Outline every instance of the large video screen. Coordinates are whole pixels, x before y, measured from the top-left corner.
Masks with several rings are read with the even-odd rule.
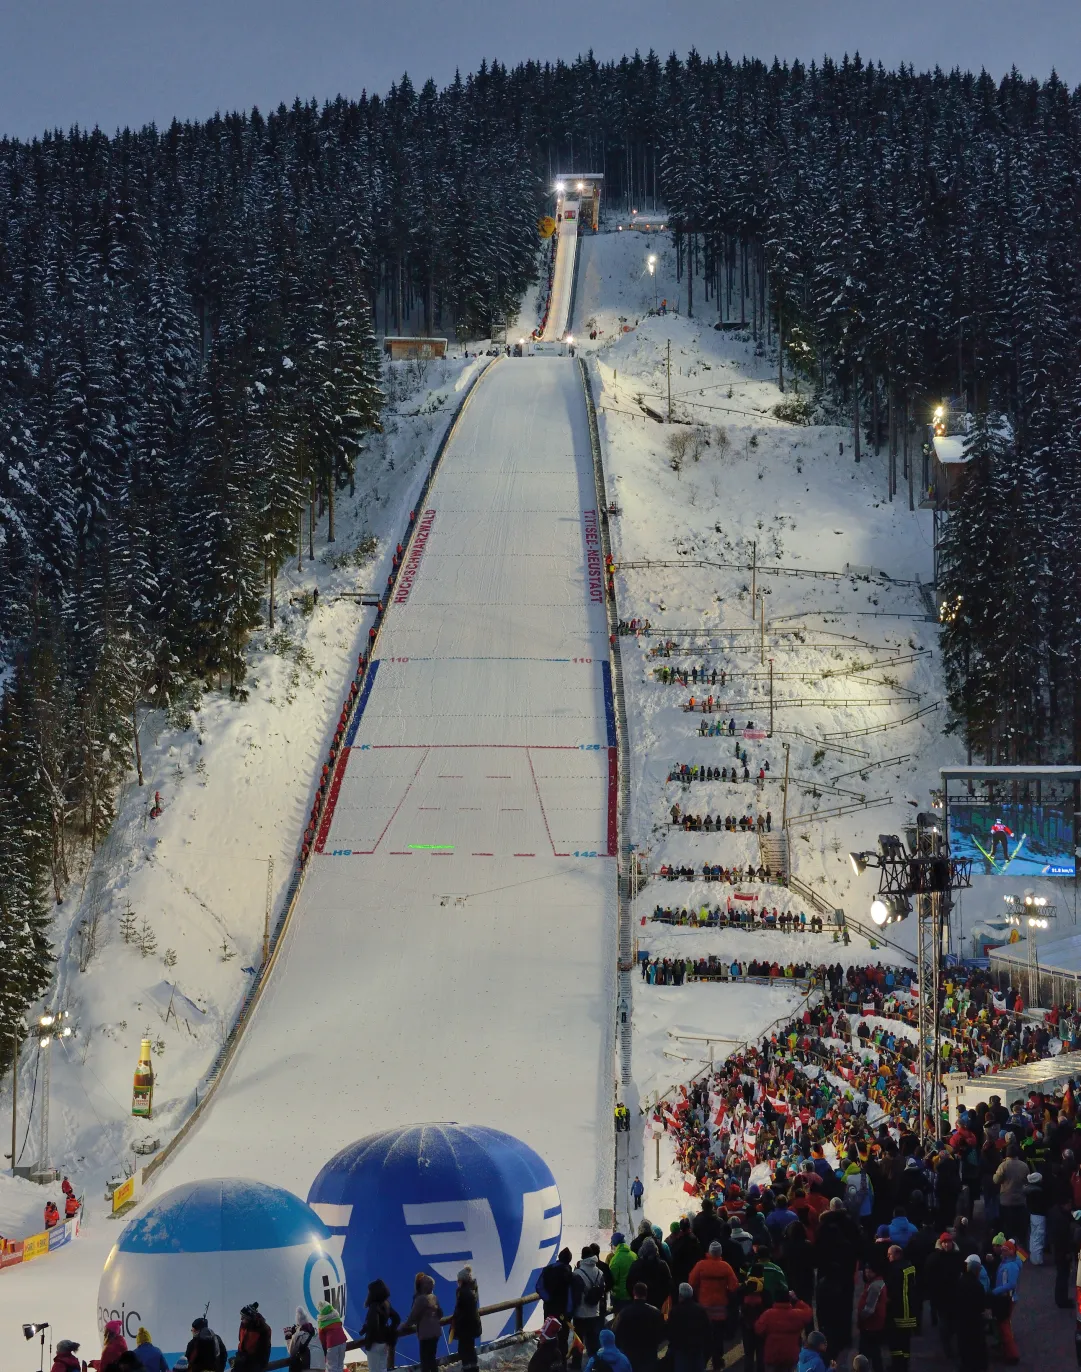
[[[973,875],[1024,877],[1075,877],[1073,804],[1035,804],[956,800],[951,799],[949,805],[949,837],[951,857],[973,859]]]

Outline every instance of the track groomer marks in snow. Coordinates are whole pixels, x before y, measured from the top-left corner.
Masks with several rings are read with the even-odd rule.
[[[169,1182],[235,1170],[304,1192],[321,1163],[343,1144],[382,1127],[439,1119],[503,1128],[533,1146],[550,1165],[560,1187],[565,1225],[591,1231],[612,1196],[611,1109],[616,930],[613,718],[603,595],[591,595],[590,560],[596,561],[596,505],[586,413],[578,368],[567,358],[505,359],[491,368],[465,407],[419,519],[401,590],[390,607],[335,781],[334,803],[274,973],[216,1101],[167,1172]],[[561,1109],[552,1093],[562,1067],[574,1063],[575,1109]]]

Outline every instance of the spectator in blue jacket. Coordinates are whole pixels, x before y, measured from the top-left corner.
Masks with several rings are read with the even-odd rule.
[[[897,1206],[894,1211],[894,1216],[888,1228],[890,1241],[904,1249],[915,1235],[919,1232],[917,1228],[907,1217],[907,1212],[903,1206]]]

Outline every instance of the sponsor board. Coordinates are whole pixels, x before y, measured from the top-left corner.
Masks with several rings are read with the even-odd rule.
[[[135,1203],[141,1187],[141,1173],[136,1172],[115,1189],[112,1196],[112,1215],[117,1215]]]

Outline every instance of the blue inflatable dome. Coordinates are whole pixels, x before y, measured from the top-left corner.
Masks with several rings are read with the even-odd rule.
[[[243,1179],[223,1178],[188,1183],[170,1190],[126,1226],[117,1245],[120,1252],[152,1254],[258,1250],[291,1247],[313,1239],[328,1240],[331,1233],[302,1199],[281,1188]]]
[[[314,1316],[324,1299],[343,1311],[348,1301],[340,1255],[342,1239],[334,1236],[304,1201],[282,1188],[240,1178],[220,1178],[180,1185],[153,1201],[126,1225],[109,1255],[98,1288],[99,1334],[107,1320],[118,1319],[130,1344],[142,1323],[151,1329],[170,1366],[180,1358],[191,1335],[191,1320],[205,1314],[230,1347],[243,1305],[255,1300],[268,1320],[276,1338],[294,1319],[298,1302]],[[273,1348],[273,1357],[285,1356],[283,1343]]]
[[[412,1303],[416,1273],[425,1272],[434,1278],[436,1295],[446,1315],[452,1311],[458,1270],[469,1264],[476,1278],[482,1307],[531,1294],[538,1270],[552,1260],[560,1244],[562,1211],[555,1178],[544,1160],[522,1141],[495,1129],[428,1123],[367,1136],[342,1150],[323,1167],[309,1191],[308,1202],[335,1234],[344,1234],[343,1264],[349,1293],[348,1326],[362,1324],[367,1286],[378,1277],[388,1284],[393,1305],[404,1320]],[[513,1311],[484,1318],[484,1340],[491,1340],[513,1325]],[[411,1340],[402,1345],[405,1358],[411,1356]]]

